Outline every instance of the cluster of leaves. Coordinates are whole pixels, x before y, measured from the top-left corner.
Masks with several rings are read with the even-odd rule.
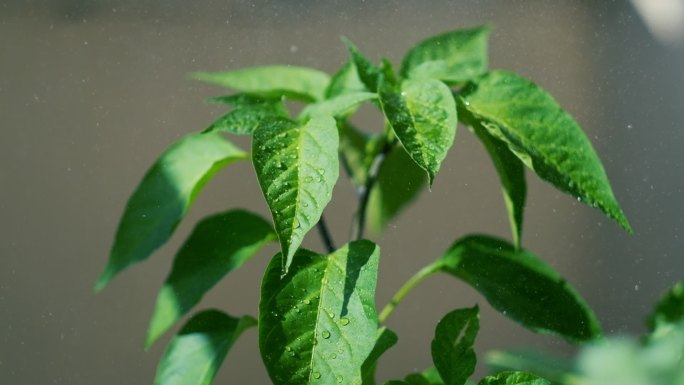
[[[472,285],[497,310],[530,330],[557,335],[576,343],[600,337],[600,323],[579,295],[554,269],[520,246],[526,193],[525,166],[565,193],[603,211],[628,231],[632,231],[612,192],[599,158],[576,121],[537,85],[511,72],[487,71],[488,26],[446,33],[423,41],[407,52],[397,73],[386,59],[378,65],[366,58],[354,44],[345,39],[350,58],[333,77],[315,69],[288,66],[257,67],[229,72],[195,74],[198,79],[233,89],[236,93],[211,100],[231,109],[203,132],[190,134],[168,149],[148,172],[126,206],[106,268],[96,286],[100,290],[120,271],[146,258],[169,239],[205,183],[226,166],[244,160],[251,160],[273,222],[238,208],[206,218],[196,226],[174,260],[173,267],[158,296],[147,337],[148,347],[187,314],[216,283],[250,259],[267,243],[278,241],[282,251],[272,258],[262,282],[258,317],[233,317],[215,309],[196,313],[173,339],[159,365],[156,384],[209,384],[236,338],[247,328],[257,325],[261,355],[274,384],[375,384],[374,373],[378,358],[397,341],[397,335],[384,326],[389,315],[410,290],[432,274],[445,273]],[[512,230],[512,242],[485,235],[467,235],[457,240],[446,252],[411,278],[381,312],[376,312],[375,293],[380,250],[376,244],[364,238],[367,226],[378,232],[435,179],[453,143],[459,121],[471,129],[490,155],[501,181]],[[480,325],[478,307],[450,311],[437,325],[432,348],[434,367],[389,384],[430,384],[463,385],[474,372],[476,361],[473,344]],[[358,193],[359,206],[354,219],[353,240],[337,249],[322,217],[331,197],[342,167]],[[349,120],[362,102],[378,108],[384,116],[384,128],[375,132],[358,129]],[[480,384],[548,384],[546,380],[522,372],[508,372],[483,379]],[[306,234],[317,226],[327,248],[323,253],[299,248]],[[243,151],[224,138],[224,134],[251,135],[251,153]],[[284,104],[285,100],[306,104],[295,118]]]
[[[639,339],[624,337],[615,337],[598,340],[583,349],[574,361],[535,352],[496,351],[488,354],[487,363],[495,370],[521,369],[546,377],[554,385],[595,385],[610,384],[633,385],[684,385],[684,280],[668,291],[657,305],[648,319],[648,333]]]

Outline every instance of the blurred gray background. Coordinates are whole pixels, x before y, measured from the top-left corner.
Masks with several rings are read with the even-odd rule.
[[[599,152],[618,198],[636,231],[631,237],[597,211],[582,205],[529,175],[529,195],[522,243],[566,275],[597,312],[608,334],[641,333],[644,317],[660,293],[684,275],[684,205],[682,201],[684,182],[684,51],[675,7],[655,14],[644,1],[360,1],[165,1],[0,0],[0,340],[0,384],[150,384],[169,335],[147,352],[141,348],[157,291],[168,272],[174,252],[200,217],[240,205],[267,214],[253,172],[247,163],[226,169],[207,186],[172,240],[149,260],[120,275],[102,294],[94,295],[93,283],[103,268],[124,203],[147,169],[164,148],[188,132],[205,128],[222,110],[202,101],[223,91],[187,80],[187,73],[198,70],[223,70],[274,63],[305,65],[333,72],[347,57],[338,36],[349,36],[369,57],[399,60],[404,51],[427,35],[491,22],[491,67],[515,70],[549,90],[581,123]],[[383,249],[377,301],[382,306],[400,285],[419,268],[436,258],[457,238],[470,232],[486,232],[510,238],[497,176],[479,143],[461,126],[455,144],[434,185],[377,240]],[[569,350],[559,339],[534,335],[492,311],[473,290],[447,277],[434,277],[411,294],[388,321],[401,340],[380,364],[380,379],[398,378],[430,365],[429,345],[437,319],[451,309],[480,303],[483,310],[477,353],[509,346],[537,346],[552,351]],[[234,314],[256,314],[261,273],[275,249],[271,247],[215,288],[199,308],[218,307]],[[256,332],[248,331],[229,354],[216,384],[268,384],[256,347]],[[339,244],[349,232],[348,215],[354,207],[352,188],[340,182],[326,215]],[[361,125],[379,124],[378,115],[364,114]],[[307,245],[321,248],[314,231]]]

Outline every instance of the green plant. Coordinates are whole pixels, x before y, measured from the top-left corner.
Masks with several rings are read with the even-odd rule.
[[[173,339],[159,365],[156,384],[209,384],[239,333],[256,324],[263,361],[274,384],[373,384],[376,362],[397,340],[397,335],[383,325],[406,294],[427,277],[442,272],[465,281],[479,291],[495,309],[533,331],[558,335],[573,343],[591,340],[601,335],[598,320],[576,291],[554,270],[520,245],[526,192],[525,165],[553,186],[604,212],[628,231],[632,231],[612,192],[600,161],[579,125],[541,87],[513,73],[487,70],[488,26],[446,33],[421,42],[406,54],[397,73],[386,59],[378,66],[366,58],[352,42],[344,40],[351,59],[332,77],[313,69],[288,66],[259,67],[219,73],[196,73],[196,79],[230,88],[237,93],[212,99],[232,109],[201,133],[190,134],[168,149],[148,172],[129,201],[116,234],[109,262],[96,287],[101,290],[114,276],[132,264],[148,258],[153,251],[168,240],[207,180],[233,162],[251,160],[274,223],[246,211],[235,209],[206,218],[198,224],[176,256],[172,270],[160,291],[146,342],[148,346],[188,313],[214,284],[254,256],[266,243],[279,241],[282,252],[274,256],[263,277],[258,319],[248,316],[236,318],[214,309],[196,313]],[[466,125],[483,144],[499,174],[512,231],[512,243],[486,235],[468,235],[456,241],[440,258],[420,271],[403,286],[379,314],[375,307],[375,290],[380,248],[365,238],[367,226],[377,233],[426,187],[431,187],[453,142],[458,121]],[[474,371],[476,360],[473,345],[479,326],[478,306],[451,311],[438,323],[431,349],[435,367],[389,383],[463,385]],[[337,249],[322,217],[342,166],[358,194],[358,207],[354,220],[353,240]],[[359,130],[348,120],[362,102],[378,108],[384,116],[384,127],[376,132]],[[509,372],[483,379],[480,384],[547,384],[546,380],[521,372]],[[323,254],[298,247],[312,227],[317,227],[327,249]],[[223,134],[252,135],[251,155],[223,138]],[[298,101],[306,104],[297,117],[292,118],[284,100]]]

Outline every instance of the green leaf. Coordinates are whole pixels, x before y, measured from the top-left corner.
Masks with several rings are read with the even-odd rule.
[[[612,192],[609,182],[602,165],[590,142],[577,123],[568,113],[564,111],[550,95],[533,83],[513,73],[495,71],[484,75],[475,81],[466,86],[462,93],[463,108],[471,115],[468,120],[478,120],[490,134],[505,142],[511,151],[538,175],[561,190],[574,196],[591,206],[599,208],[630,233],[631,228]]]
[[[515,246],[520,249],[521,243],[522,229],[524,208],[526,199],[526,185],[524,165],[508,148],[506,143],[493,136],[483,127],[479,123],[475,122],[473,128],[476,135],[483,144],[494,164],[499,176],[510,223]]]
[[[373,234],[380,234],[386,225],[414,200],[424,190],[427,180],[424,170],[417,165],[402,148],[394,147],[386,157],[379,169],[376,182],[370,194],[367,215],[368,226]]]
[[[349,115],[361,103],[365,101],[377,98],[377,94],[366,92],[355,92],[353,93],[348,93],[337,96],[330,99],[310,104],[300,113],[300,118],[307,118],[317,115],[332,116],[340,118]]]
[[[655,307],[651,315],[648,317],[647,322],[650,330],[653,331],[660,325],[676,323],[684,319],[684,281],[680,281],[669,290],[659,301]]]
[[[288,118],[288,113],[282,102],[265,99],[257,99],[251,102],[236,103],[234,109],[221,117],[211,124],[204,132],[212,132],[214,131],[227,132],[240,135],[251,135],[262,122],[266,120],[271,120],[275,118]]]
[[[405,378],[406,383],[410,385],[445,385],[439,374],[436,368],[432,367],[432,368],[427,369],[420,373],[413,373],[409,375]]]
[[[444,316],[437,325],[431,347],[433,361],[440,376],[446,385],[463,385],[474,371],[476,364],[476,357],[473,347],[479,328],[479,310],[476,306],[468,309],[457,309]]]
[[[387,83],[383,83],[380,93],[380,99],[383,111],[397,137],[413,160],[423,169],[427,172],[430,186],[432,184],[441,164],[453,143],[456,131],[457,117],[456,108],[452,94],[448,87],[439,81],[430,79],[417,81],[409,80],[403,82],[399,91]]]
[[[303,240],[305,235],[319,220],[325,207],[331,199],[333,188],[338,178],[339,172],[338,150],[339,140],[336,122],[332,117],[316,116],[301,125],[283,119],[266,122],[254,132],[253,143],[253,161],[261,189],[269,206],[284,255],[283,268],[285,273],[291,263],[295,252]]]
[[[208,385],[212,383],[215,375],[231,347],[244,330],[256,325],[256,320],[251,317],[234,318],[217,310],[207,310],[194,315],[171,342],[160,362],[156,374],[155,385]]]
[[[228,273],[240,267],[253,256],[266,244],[277,239],[269,223],[256,214],[241,210],[234,210],[211,216],[203,220],[195,227],[175,258],[172,270],[158,295],[155,308],[148,331],[146,346],[148,347],[179,319],[198,303],[205,294]]]
[[[488,61],[487,54],[487,41],[490,30],[486,25],[471,29],[452,31],[428,39],[420,43],[409,51],[403,59],[400,73],[402,77],[418,79],[432,78],[444,81],[449,84],[453,84],[468,80],[486,71]]]
[[[240,92],[261,95],[269,97],[284,96],[308,102],[323,99],[330,79],[326,73],[311,68],[292,66],[275,66],[255,67],[226,72],[200,72],[192,74],[195,79],[233,89]]]
[[[371,135],[361,131],[345,120],[343,121],[338,121],[338,129],[340,137],[340,153],[343,165],[349,176],[353,184],[358,188],[366,185],[368,177],[369,171],[373,163],[375,156],[380,150],[380,146],[384,143],[380,135]],[[421,177],[425,174],[416,166],[413,166],[420,170]],[[413,162],[409,159],[412,164]]]
[[[356,67],[351,60],[344,64],[342,68],[338,72],[334,74],[326,91],[326,98],[332,98],[347,93],[366,92],[367,88],[366,87],[359,77]]]
[[[166,150],[146,174],[138,187],[129,199],[115,237],[108,264],[96,284],[96,290],[102,290],[114,276],[132,264],[146,259],[154,251],[168,240],[202,188],[220,169],[237,160],[247,159],[247,154],[217,134],[192,134],[185,137]]]
[[[360,384],[362,379],[361,368],[375,345],[378,322],[375,306],[375,291],[379,253],[378,247],[370,241],[362,240],[352,242],[326,257],[303,250],[298,251],[288,274],[281,279],[282,254],[278,254],[268,266],[262,284],[261,299],[259,307],[259,344],[262,357],[274,385],[335,384]]]
[[[378,85],[379,77],[381,72],[379,68],[363,55],[353,42],[348,39],[343,37],[342,39],[349,53],[351,62],[353,63],[356,68],[358,76],[361,81],[365,86],[368,91],[375,92],[378,90]]]
[[[481,293],[494,308],[532,331],[559,335],[572,342],[580,342],[597,338],[601,336],[600,326],[594,314],[577,292],[556,272],[537,257],[524,250],[519,250],[505,241],[483,235],[472,235],[455,242],[442,258],[435,263],[436,270],[450,274],[461,279]]]
[[[479,382],[478,385],[552,385],[549,381],[540,377],[528,373],[520,372],[503,372],[493,376],[486,377]]]
[[[486,360],[488,366],[491,372],[498,372],[514,370],[522,371],[540,376],[549,380],[553,384],[565,384],[569,382],[569,378],[576,375],[574,360],[557,356],[537,350],[510,350],[508,351],[492,351],[487,353]]]
[[[378,360],[383,354],[397,343],[399,337],[392,331],[385,327],[381,327],[377,332],[377,336],[374,348],[365,360],[361,368],[362,376],[362,385],[375,385],[375,373]]]

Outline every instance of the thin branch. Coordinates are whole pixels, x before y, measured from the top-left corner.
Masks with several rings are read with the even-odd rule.
[[[334,252],[336,249],[335,245],[324,218],[322,214],[318,224],[317,222],[317,227],[323,243],[327,250],[329,254],[330,253]]]
[[[365,227],[367,208],[371,192],[377,179],[380,168],[385,159],[387,154],[391,151],[392,145],[390,142],[386,141],[381,151],[375,157],[371,166],[364,186],[358,191],[359,199],[359,208],[356,216],[354,238],[358,240],[364,238]]]

